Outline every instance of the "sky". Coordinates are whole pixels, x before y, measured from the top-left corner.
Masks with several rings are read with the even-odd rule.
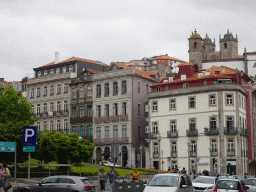
[[[256,51],[255,20],[256,0],[251,0],[0,0],[0,77],[8,81],[19,81],[24,77],[33,74],[33,69],[51,62],[55,60],[55,51],[59,52],[60,62],[73,56],[102,62],[107,64],[118,61],[128,61],[162,54],[188,61],[188,39],[195,28],[203,39],[207,34],[212,40],[216,37],[216,49],[219,50],[219,35],[224,36],[228,29],[234,35],[238,35],[239,56],[243,54],[245,46],[248,52]]]

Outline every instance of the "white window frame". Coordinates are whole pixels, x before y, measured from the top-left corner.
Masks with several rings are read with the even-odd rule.
[[[168,101],[170,101],[170,110],[176,110],[176,98],[172,98]]]
[[[158,101],[152,101],[152,112],[157,112],[158,110]]]

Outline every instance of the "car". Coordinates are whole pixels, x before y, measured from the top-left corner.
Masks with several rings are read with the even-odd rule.
[[[256,190],[256,179],[246,179],[244,182],[247,187],[248,185],[249,189],[246,191],[251,192],[255,192]]]
[[[236,192],[248,192],[246,191],[250,188],[247,186],[245,186],[244,182],[242,180],[230,178],[222,178],[220,181],[219,179],[214,190],[214,192],[225,192],[229,191]]]
[[[63,176],[59,175],[57,176],[51,176],[44,179],[38,182],[39,183],[24,185],[18,186],[13,188],[13,192],[53,192],[57,191],[68,192],[77,192],[82,191],[91,192],[95,192],[95,188],[94,184],[91,183],[88,178],[84,177],[72,176]]]
[[[243,181],[248,177],[245,175],[232,175],[238,178],[239,180],[243,180]]]
[[[134,168],[134,165],[127,164],[126,167],[127,168],[131,169]]]
[[[217,177],[219,178],[217,179],[228,179],[226,178],[235,179],[239,179],[235,176],[226,175],[222,175]]]
[[[145,187],[143,192],[167,192],[193,191],[193,187],[190,179],[188,175],[177,173],[160,173],[162,174],[157,174],[153,176]]]
[[[192,184],[194,188],[194,191],[199,192],[214,192],[215,184],[216,186],[217,179],[216,177],[208,176],[200,176],[198,177],[192,181]]]

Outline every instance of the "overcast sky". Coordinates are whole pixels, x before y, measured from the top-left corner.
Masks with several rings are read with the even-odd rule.
[[[59,51],[61,61],[73,56],[100,61],[108,64],[114,61],[128,61],[161,54],[166,54],[183,60],[188,61],[188,39],[195,27],[200,35],[204,38],[206,34],[212,39],[216,38],[217,50],[219,50],[219,33],[222,37],[228,30],[238,37],[239,55],[242,55],[245,46],[248,51],[256,51],[255,45],[256,41],[255,31],[256,29],[255,20],[256,0],[54,0],[0,0],[0,77],[4,77],[7,81],[20,80],[27,74],[34,73],[32,69],[54,61],[54,52]]]

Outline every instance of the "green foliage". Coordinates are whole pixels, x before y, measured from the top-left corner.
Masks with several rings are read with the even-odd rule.
[[[50,132],[45,132],[44,134],[40,133],[38,134],[38,138],[37,153],[34,154],[33,157],[47,163],[51,161],[56,161],[60,164],[75,163],[79,163],[86,162],[92,156],[94,149],[94,145],[90,142],[87,140],[83,139],[79,139],[79,137],[77,134],[73,134],[67,135],[53,131],[48,131]]]

